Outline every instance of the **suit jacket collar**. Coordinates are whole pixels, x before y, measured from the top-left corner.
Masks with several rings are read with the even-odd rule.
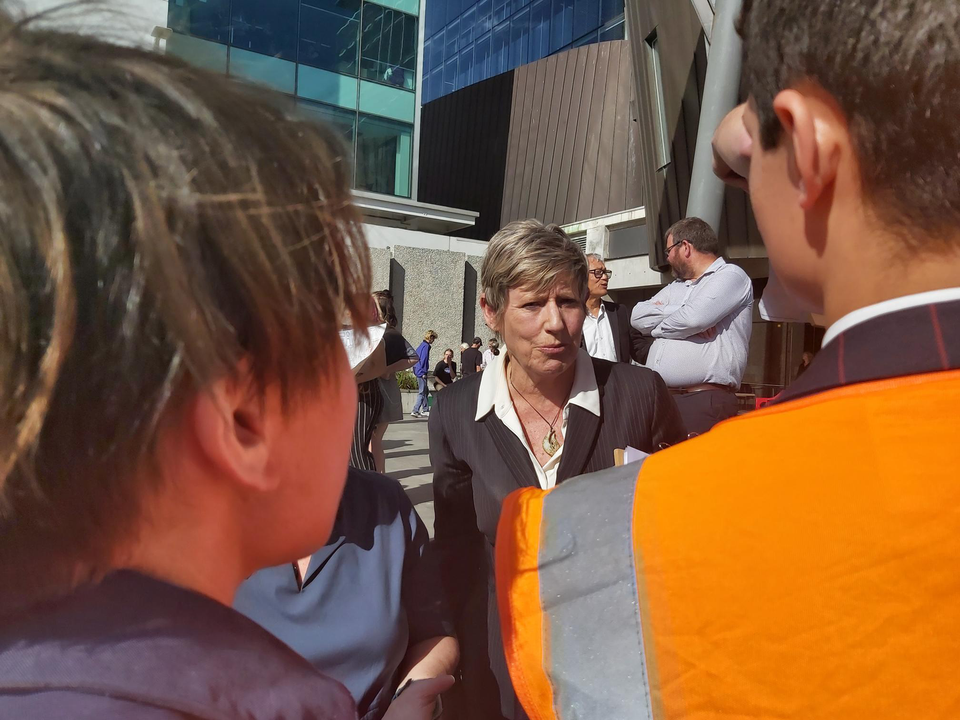
[[[948,370],[960,369],[960,300],[918,306],[879,316],[847,328],[823,347],[804,374],[781,394],[776,402],[785,402],[846,385],[875,381],[889,378]]]

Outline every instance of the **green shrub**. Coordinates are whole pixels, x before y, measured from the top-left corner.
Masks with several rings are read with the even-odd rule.
[[[417,379],[411,370],[405,370],[400,372],[396,373],[396,378],[398,385],[401,390],[409,390],[416,391],[418,388],[418,383]]]

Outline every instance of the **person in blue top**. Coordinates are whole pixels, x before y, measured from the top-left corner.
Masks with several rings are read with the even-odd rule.
[[[418,361],[414,368],[414,373],[418,381],[418,395],[411,416],[417,418],[424,417],[429,414],[427,398],[428,396],[427,375],[429,371],[429,356],[432,343],[438,339],[438,334],[430,329],[424,336],[424,340],[417,349]]]
[[[381,720],[390,709],[388,720],[430,720],[435,710],[430,704],[421,708],[402,707],[392,702],[397,690],[402,690],[408,682],[453,674],[459,658],[458,646],[436,566],[424,554],[429,540],[427,530],[399,482],[382,474],[350,468],[333,531],[325,546],[303,559],[258,571],[239,586],[233,607],[262,626],[313,664],[322,673],[344,684],[356,701],[360,720]]]

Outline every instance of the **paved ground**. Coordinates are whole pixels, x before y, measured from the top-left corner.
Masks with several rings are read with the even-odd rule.
[[[429,461],[427,419],[413,419],[406,415],[403,421],[389,426],[384,439],[386,474],[400,481],[427,527],[432,538],[434,521],[432,486],[432,468]]]

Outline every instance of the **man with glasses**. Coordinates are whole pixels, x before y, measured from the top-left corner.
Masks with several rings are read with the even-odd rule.
[[[676,279],[650,300],[636,304],[630,321],[634,329],[654,339],[646,365],[661,375],[673,394],[689,433],[702,434],[718,423],[737,414],[738,405],[735,393],[739,388],[746,365],[752,328],[753,290],[751,280],[740,267],[725,262],[720,253],[717,236],[708,224],[699,218],[687,218],[673,225],[666,233],[666,257]]]
[[[642,364],[646,361],[652,338],[645,337],[631,327],[628,308],[615,302],[602,300],[607,294],[608,282],[613,272],[607,268],[601,256],[588,253],[587,258],[589,264],[587,312],[583,328],[582,347],[593,357],[614,362],[629,362],[633,359]]]

